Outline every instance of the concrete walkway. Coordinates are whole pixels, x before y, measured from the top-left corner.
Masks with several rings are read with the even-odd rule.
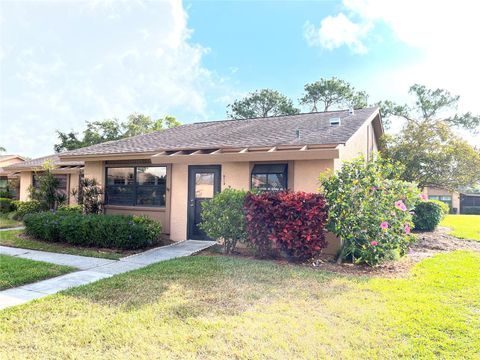
[[[137,269],[162,261],[191,255],[216,244],[212,241],[189,240],[166,246],[156,248],[118,260],[113,260],[47,252],[0,246],[0,254],[63,265],[76,267],[81,270],[71,273],[15,288],[0,291],[0,309],[20,304],[52,294],[66,289],[91,283],[107,277]]]

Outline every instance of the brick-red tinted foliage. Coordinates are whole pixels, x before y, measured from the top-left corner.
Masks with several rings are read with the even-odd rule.
[[[276,251],[284,252],[290,260],[303,260],[313,257],[326,247],[325,232],[324,228],[327,220],[327,207],[323,195],[314,193],[281,191],[283,192],[267,192],[259,194],[247,194],[244,207],[249,241],[255,248],[259,256],[265,257]]]

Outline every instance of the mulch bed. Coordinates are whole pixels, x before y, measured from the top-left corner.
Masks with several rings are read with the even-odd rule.
[[[298,265],[331,272],[348,275],[389,278],[394,278],[407,277],[411,268],[418,262],[439,253],[443,253],[457,250],[480,251],[480,241],[459,239],[449,235],[448,236],[449,228],[440,227],[433,232],[416,232],[417,242],[411,248],[409,254],[403,258],[397,261],[386,262],[380,265],[373,267],[365,265],[356,265],[349,263],[336,264],[334,256],[324,254],[307,262]],[[235,254],[229,256],[237,256],[247,258],[254,258],[251,253],[246,249],[238,249]],[[222,255],[220,245],[213,248],[208,249],[199,254],[218,255]],[[285,259],[271,259],[280,264],[289,264]]]

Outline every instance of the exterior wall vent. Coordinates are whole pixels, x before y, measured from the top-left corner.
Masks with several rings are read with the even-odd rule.
[[[337,117],[335,118],[331,118],[329,121],[331,126],[336,126],[341,125],[341,119]]]

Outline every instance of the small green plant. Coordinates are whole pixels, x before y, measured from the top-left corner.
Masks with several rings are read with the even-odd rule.
[[[33,213],[37,213],[45,210],[40,202],[35,200],[32,200],[28,201],[13,201],[13,205],[14,205],[16,211],[14,217],[15,220],[22,220],[26,214]]]
[[[82,206],[78,205],[61,205],[57,208],[57,212],[59,213],[72,214],[81,214],[82,212]]]
[[[246,194],[244,190],[237,190],[229,188],[217,194],[210,201],[202,203],[202,222],[199,227],[210,237],[222,241],[225,253],[230,253],[234,251],[238,241],[243,242],[247,237],[245,226],[245,220],[243,208]]]
[[[7,198],[1,198],[0,196],[0,213],[7,213],[13,210],[14,208],[13,202],[11,199]]]
[[[98,185],[96,179],[85,178],[80,181],[79,188],[72,190],[72,195],[76,198],[77,202],[82,207],[84,214],[97,214],[102,213],[103,202],[102,201],[103,192],[102,187]]]
[[[376,159],[366,162],[362,156],[350,162],[345,162],[339,172],[333,175],[328,173],[320,176],[322,187],[329,206],[329,222],[328,229],[339,237],[343,243],[339,257],[339,261],[349,259],[356,263],[365,263],[372,266],[392,258],[404,255],[409,245],[414,239],[410,232],[413,227],[410,211],[420,199],[419,191],[416,185],[399,179],[401,165],[392,163],[378,156]]]
[[[415,208],[414,212],[413,221],[417,230],[429,231],[433,231],[437,226],[440,222],[444,216],[442,208],[437,202],[430,200],[425,202],[419,203]]]
[[[53,210],[67,201],[67,196],[59,192],[60,180],[52,174],[53,167],[50,162],[45,162],[41,172],[36,174],[38,183],[37,187],[29,186],[30,197],[32,200],[36,200],[40,202],[43,208],[49,210]]]

